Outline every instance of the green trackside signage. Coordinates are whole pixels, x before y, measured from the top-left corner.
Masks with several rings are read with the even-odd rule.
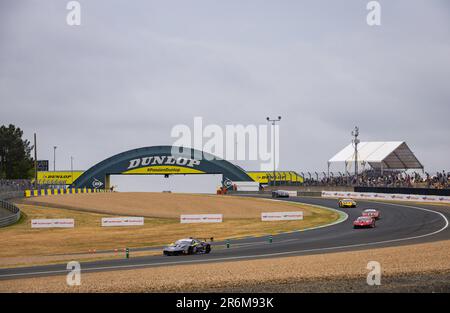
[[[233,181],[253,181],[253,179],[242,169],[225,160],[217,158],[210,154],[194,149],[169,146],[155,146],[130,150],[113,156],[96,164],[90,168],[74,181],[71,187],[76,188],[89,188],[102,189],[109,188],[109,175],[153,175],[222,174],[223,179],[222,181],[223,185],[229,187]]]

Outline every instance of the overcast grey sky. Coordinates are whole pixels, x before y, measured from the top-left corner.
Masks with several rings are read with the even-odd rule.
[[[85,169],[109,156],[132,148],[173,143],[170,133],[173,126],[180,123],[192,126],[194,116],[202,116],[205,124],[264,124],[266,116],[283,116],[280,126],[281,170],[326,170],[326,161],[351,141],[350,132],[356,124],[361,128],[361,140],[406,141],[429,171],[450,169],[450,123],[450,2],[444,0],[422,1],[380,1],[382,10],[381,26],[369,27],[366,22],[366,1],[305,1],[225,0],[141,1],[81,0],[81,26],[67,26],[66,0],[37,1],[3,0],[0,5],[0,124],[14,123],[25,131],[25,136],[31,140],[34,131],[38,133],[39,159],[53,159],[53,144],[58,146],[57,169],[69,169],[71,155],[75,156],[75,168]],[[258,169],[257,164],[241,163],[247,169]]]

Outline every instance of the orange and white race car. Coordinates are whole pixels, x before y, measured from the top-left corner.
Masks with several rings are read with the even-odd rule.
[[[378,210],[374,209],[366,209],[362,212],[362,216],[367,217],[371,217],[375,219],[379,219],[380,217],[380,212]]]

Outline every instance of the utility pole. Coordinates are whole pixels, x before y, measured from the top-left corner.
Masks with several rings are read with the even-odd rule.
[[[358,176],[358,145],[360,142],[359,138],[358,140],[359,133],[359,129],[356,125],[355,127],[351,134],[352,134],[353,138],[352,142],[354,146],[355,150],[354,154],[355,154],[354,162],[355,172],[355,177],[357,180]]]
[[[276,145],[275,140],[275,126],[277,121],[278,123],[281,119],[281,115],[280,117],[279,115],[277,119],[271,119],[268,117],[266,118],[268,122],[271,122],[273,127],[273,159],[274,165],[273,169],[274,183],[274,187],[276,184],[276,168],[275,153],[275,149]]]
[[[54,165],[54,171],[56,171],[56,152],[57,146],[52,147],[54,148],[54,163],[53,161]]]
[[[34,181],[34,188],[37,189],[37,148],[36,133],[34,133],[34,166],[35,170],[34,175],[35,180]]]

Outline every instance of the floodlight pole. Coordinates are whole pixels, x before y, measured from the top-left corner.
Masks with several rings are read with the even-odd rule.
[[[356,181],[358,178],[358,145],[360,142],[359,138],[358,140],[359,132],[359,127],[355,126],[355,127],[351,134],[352,134],[353,138],[352,142],[353,142],[355,149],[355,165],[354,163],[355,169],[355,175]]]
[[[274,163],[273,172],[274,180],[273,184],[275,187],[276,183],[276,168],[275,153],[275,149],[276,145],[275,140],[275,126],[277,121],[278,123],[281,119],[281,115],[280,117],[279,115],[277,119],[270,119],[268,116],[266,119],[267,121],[272,123],[273,129],[273,157]]]
[[[37,148],[36,133],[34,133],[34,167],[35,171],[34,172],[34,179],[35,177],[34,184],[34,188],[37,189],[37,176]]]
[[[53,147],[54,151],[54,158],[53,162],[54,160],[53,164],[54,162],[53,166],[54,164],[53,169],[55,173],[56,169],[56,152],[57,146],[55,146]]]
[[[71,184],[72,184],[74,180],[73,177],[73,158],[74,160],[73,156],[70,157],[71,163]]]

